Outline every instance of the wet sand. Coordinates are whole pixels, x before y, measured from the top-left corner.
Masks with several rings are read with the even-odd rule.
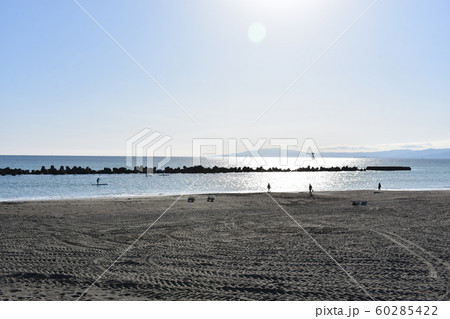
[[[266,194],[216,194],[214,202],[206,202],[207,195],[195,195],[195,203],[189,203],[185,195],[176,202],[177,196],[160,197],[18,202],[0,202],[0,300],[77,300],[94,281],[99,280],[79,299],[84,300],[372,300],[449,300],[450,245],[450,191],[400,192],[351,191],[317,193],[312,198],[306,193],[271,193],[272,198]],[[353,206],[351,201],[368,201],[367,206]],[[146,233],[124,254],[125,250],[147,229]]]

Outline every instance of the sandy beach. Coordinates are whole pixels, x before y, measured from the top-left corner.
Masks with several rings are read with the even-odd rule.
[[[351,191],[317,193],[312,197],[303,193],[215,194],[215,202],[207,202],[207,195],[195,195],[195,202],[189,204],[187,196],[46,201],[0,203],[0,300],[76,300],[85,292],[80,300],[372,300],[449,300],[450,244],[450,191],[402,192]],[[368,201],[366,206],[353,206],[351,201]]]

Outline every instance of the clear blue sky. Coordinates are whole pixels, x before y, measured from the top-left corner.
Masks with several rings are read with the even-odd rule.
[[[173,137],[172,146],[175,155],[190,155],[192,138],[296,138],[300,141],[311,136],[323,150],[450,147],[450,1],[381,0],[368,10],[339,41],[308,69],[304,76],[259,119],[254,126],[249,125],[374,1],[208,0],[121,1],[79,0],[81,5],[200,123],[194,123],[72,0],[7,0],[0,2],[0,95],[1,127],[0,154],[55,154],[124,155],[126,139],[146,127],[156,130]],[[267,31],[260,43],[250,41],[248,33],[250,26],[258,21]]]

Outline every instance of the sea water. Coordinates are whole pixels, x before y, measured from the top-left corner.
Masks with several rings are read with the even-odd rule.
[[[376,189],[379,182],[383,189],[396,190],[427,190],[450,189],[450,159],[379,159],[357,158],[324,158],[326,167],[337,166],[348,166],[362,168],[375,165],[396,166],[410,166],[412,171],[363,171],[341,172],[282,172],[195,174],[156,174],[147,176],[143,174],[79,175],[34,175],[0,176],[0,201],[20,200],[112,197],[121,197],[192,194],[250,192],[264,192],[269,182],[273,192],[308,192],[308,185],[312,184],[315,191],[363,190]],[[6,167],[28,169],[39,169],[44,165],[47,169],[53,164],[57,169],[61,166],[78,166],[96,169],[119,167],[126,167],[126,157],[66,156],[0,156],[0,168]],[[293,157],[286,166],[277,158],[264,158],[264,167],[296,168]],[[192,166],[196,161],[188,157],[174,157],[166,165],[172,167]],[[228,166],[228,159],[216,159],[202,160],[202,166]],[[109,185],[95,186],[97,178]],[[261,163],[251,162],[246,166],[257,167]],[[303,167],[314,163],[305,161]]]

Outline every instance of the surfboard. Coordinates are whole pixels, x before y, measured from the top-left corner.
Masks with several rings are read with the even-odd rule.
[[[109,185],[105,183],[100,183],[98,184],[90,184],[93,186],[100,186]]]

